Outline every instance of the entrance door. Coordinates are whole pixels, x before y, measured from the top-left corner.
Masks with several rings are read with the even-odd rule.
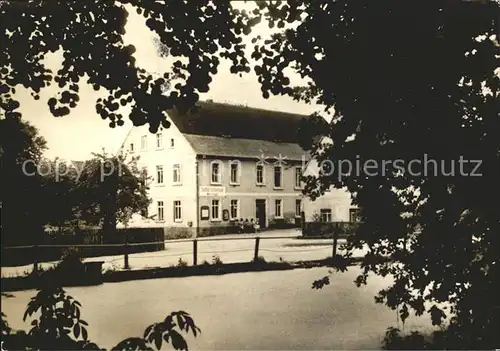
[[[266,200],[262,199],[257,199],[256,202],[256,217],[259,221],[260,228],[265,228],[266,224]]]

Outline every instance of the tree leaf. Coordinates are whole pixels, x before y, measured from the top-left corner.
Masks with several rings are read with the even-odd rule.
[[[152,331],[156,324],[157,323],[153,324],[147,327],[144,333],[144,338],[148,338],[148,334],[149,336],[151,332]]]
[[[325,286],[330,284],[330,280],[328,276],[327,276],[323,278],[315,281],[313,282],[312,287],[314,289],[321,289]]]
[[[177,350],[186,350],[188,349],[186,341],[182,335],[180,334],[175,330],[171,330],[170,333],[171,340],[172,342],[172,346]]]
[[[177,323],[180,329],[183,330],[185,329],[186,323],[184,319],[182,314],[177,314]]]
[[[443,310],[437,307],[437,305],[433,305],[429,310],[429,311],[431,315],[432,325],[441,325],[444,318],[446,318],[446,315]]]
[[[73,332],[75,336],[75,338],[79,339],[81,329],[80,324],[76,323],[73,327]]]
[[[162,342],[162,335],[159,333],[158,333],[155,335],[154,342],[157,349],[158,350],[162,349],[161,348]]]

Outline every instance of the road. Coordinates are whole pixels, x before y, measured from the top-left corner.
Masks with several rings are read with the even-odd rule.
[[[188,344],[191,349],[206,350],[292,350],[380,349],[380,341],[388,325],[397,326],[396,312],[374,302],[374,293],[391,283],[388,278],[375,277],[368,280],[368,286],[358,288],[352,283],[360,269],[352,266],[347,273],[336,273],[330,285],[321,290],[311,290],[312,282],[328,273],[326,268],[303,269],[280,272],[243,273],[217,276],[161,279],[104,284],[100,286],[71,288],[66,290],[83,304],[82,316],[89,324],[89,337],[100,346],[110,348],[124,338],[141,335],[148,325],[161,320],[171,311],[184,310],[190,313],[203,332],[198,338],[188,337]],[[34,290],[13,293],[15,297],[8,298],[2,297],[2,310],[7,316],[10,325],[16,329],[29,327],[29,321],[22,323],[22,315],[28,301],[35,294]],[[411,317],[405,325],[405,330],[416,328],[429,330],[431,321],[426,317]]]
[[[331,257],[332,253],[332,239],[321,240],[315,239],[310,240],[296,239],[301,232],[293,228],[292,230],[279,230],[262,233],[259,248],[259,256],[263,257],[268,261],[278,261],[282,260],[290,262],[305,260],[316,260]],[[249,240],[228,240],[206,241],[210,238],[200,238],[198,244],[198,264],[205,260],[211,263],[215,254],[225,263],[249,262],[253,259],[255,244],[255,233],[251,235],[239,235],[218,237],[228,239],[245,237]],[[132,269],[139,269],[155,267],[166,267],[178,264],[180,258],[189,264],[193,263],[193,242],[182,242],[168,241],[166,245],[166,250],[157,252],[149,252],[129,255],[129,263]],[[124,255],[109,256],[89,258],[84,261],[104,261],[103,270],[116,270],[123,269],[124,261]],[[2,277],[25,275],[33,269],[32,265],[16,267],[2,267],[1,271]],[[55,261],[41,264],[42,268],[48,268],[55,265]],[[360,256],[364,254],[365,250],[358,250],[354,256]],[[339,244],[344,243],[340,239]],[[285,236],[287,238],[276,238]]]

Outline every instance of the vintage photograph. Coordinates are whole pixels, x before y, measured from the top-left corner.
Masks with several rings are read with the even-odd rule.
[[[495,0],[261,0],[0,0],[0,116],[1,350],[73,350],[491,350],[500,348],[500,2]]]

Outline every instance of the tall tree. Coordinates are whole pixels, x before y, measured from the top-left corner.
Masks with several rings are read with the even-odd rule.
[[[102,226],[105,236],[112,236],[118,223],[123,223],[127,224],[134,214],[139,214],[146,217],[151,200],[148,196],[148,188],[146,180],[137,165],[138,157],[127,160],[124,154],[114,155],[103,153],[94,155],[95,157],[87,162],[77,183],[77,191],[80,203],[81,218],[90,224]]]
[[[2,221],[2,245],[8,245],[25,242],[31,242],[35,239],[34,235],[40,234],[42,222],[40,211],[43,202],[41,190],[41,177],[38,168],[43,152],[46,148],[46,141],[38,132],[37,128],[29,123],[18,118],[0,119],[0,179],[2,185],[0,189],[0,198]]]
[[[362,164],[359,171],[336,170],[334,174],[321,173],[319,177],[309,177],[306,192],[314,199],[332,186],[345,187],[353,194],[354,203],[360,207],[363,223],[348,245],[348,256],[353,248],[368,244],[369,250],[362,263],[363,271],[356,284],[366,283],[368,274],[391,275],[394,279],[393,286],[380,292],[378,299],[399,310],[404,321],[412,308],[418,315],[428,311],[438,325],[446,315],[454,315],[453,327],[457,329],[455,343],[447,347],[466,348],[490,348],[498,344],[497,332],[500,328],[500,307],[498,299],[490,290],[500,285],[499,256],[500,239],[499,172],[500,143],[499,92],[499,5],[495,2],[435,1],[293,1],[259,2],[262,15],[271,27],[283,28],[272,39],[257,45],[252,56],[258,62],[255,67],[265,98],[271,94],[285,94],[303,101],[316,101],[333,114],[333,123],[322,132],[334,142],[329,148],[317,146],[312,150],[319,160],[349,160],[351,165]],[[308,86],[292,87],[287,74],[290,70],[310,80]],[[445,313],[439,306],[439,302],[451,302],[451,311]],[[395,160],[408,167],[414,159],[413,169],[396,167]],[[368,160],[372,168],[363,168]],[[392,264],[383,259],[388,254]]]
[[[40,209],[43,212],[44,224],[50,225],[57,228],[61,231],[66,228],[70,227],[74,227],[78,225],[80,199],[76,194],[77,185],[81,163],[63,161],[57,158],[53,160],[44,159],[43,163],[46,169],[42,175],[42,181],[44,201],[47,205]]]

